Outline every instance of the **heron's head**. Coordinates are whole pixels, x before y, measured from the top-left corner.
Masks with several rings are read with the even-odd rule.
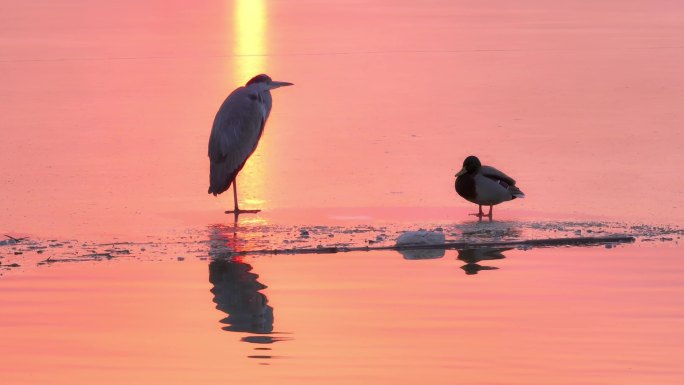
[[[469,156],[464,160],[463,164],[463,168],[454,176],[458,177],[466,173],[470,173],[475,172],[481,167],[481,163],[479,159],[475,156]]]
[[[285,86],[293,85],[293,83],[272,80],[267,74],[261,74],[256,76],[251,79],[246,83],[246,87],[253,86],[258,86],[266,90],[269,90]]]

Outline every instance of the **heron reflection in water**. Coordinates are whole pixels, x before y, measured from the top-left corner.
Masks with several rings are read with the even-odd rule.
[[[268,298],[261,291],[267,287],[258,281],[258,275],[252,272],[252,265],[236,260],[214,260],[209,265],[209,280],[213,285],[211,292],[215,295],[213,300],[217,309],[229,315],[219,322],[227,325],[221,329],[229,331],[262,334],[272,333],[274,319],[272,307],[268,305]]]
[[[214,286],[210,289],[217,309],[228,315],[219,321],[224,331],[253,334],[241,337],[241,341],[254,344],[262,345],[287,340],[288,338],[274,336],[274,311],[268,300],[267,296],[260,291],[268,287],[257,280],[259,276],[252,271],[254,267],[240,259],[233,259],[230,255],[230,251],[234,251],[239,248],[239,243],[237,236],[237,228],[231,228],[223,226],[213,226],[210,233],[210,247],[209,254],[212,259],[209,265],[209,281]],[[274,358],[270,355],[249,355],[248,358]],[[267,347],[258,347],[254,350],[272,350]]]
[[[477,263],[486,260],[490,260],[505,259],[503,252],[513,249],[511,248],[496,248],[480,247],[482,248],[477,248],[458,250],[458,259],[467,263],[461,267],[467,275],[473,275],[483,270],[496,270],[500,268],[491,266],[484,266]]]

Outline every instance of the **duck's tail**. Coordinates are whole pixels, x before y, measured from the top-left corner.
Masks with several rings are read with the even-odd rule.
[[[517,187],[513,185],[510,185],[508,189],[512,196],[512,199],[519,198],[525,198],[525,194]]]

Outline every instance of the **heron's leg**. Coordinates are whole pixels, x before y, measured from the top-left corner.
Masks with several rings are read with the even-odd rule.
[[[234,213],[236,217],[236,220],[239,214],[246,213],[257,213],[261,211],[262,210],[243,210],[239,209],[239,206],[237,194],[237,180],[236,178],[233,182],[234,202],[234,210],[232,211],[225,211],[225,213]]]
[[[489,211],[490,212],[486,215],[491,218],[492,216],[493,205],[490,205]]]
[[[237,187],[236,183],[237,181],[235,178],[233,182],[234,201],[234,211],[237,213],[239,213],[239,208],[237,194]]]
[[[232,211],[225,211],[226,214],[233,213],[235,214],[237,220],[237,216],[240,214],[241,210],[239,208],[237,193],[236,180],[235,178],[232,183],[233,192],[234,200],[234,210]]]

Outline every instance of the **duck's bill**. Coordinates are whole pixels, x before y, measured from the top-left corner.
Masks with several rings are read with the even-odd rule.
[[[467,171],[465,167],[463,168],[459,171],[459,172],[455,174],[455,177],[458,177],[466,173]]]

